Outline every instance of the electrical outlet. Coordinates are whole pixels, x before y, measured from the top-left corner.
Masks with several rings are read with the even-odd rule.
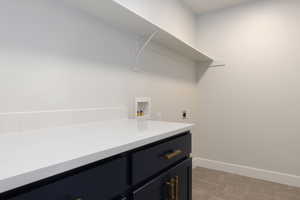
[[[188,111],[184,110],[183,109],[182,113],[181,117],[182,115],[182,119],[187,119],[187,112]]]
[[[191,113],[190,110],[183,110],[181,113],[181,118],[185,120],[188,119],[192,118],[191,117]]]

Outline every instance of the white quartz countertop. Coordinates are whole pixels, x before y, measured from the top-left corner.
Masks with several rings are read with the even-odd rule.
[[[98,122],[76,125],[16,133],[4,134],[0,135],[0,193],[61,173],[78,167],[128,151],[142,146],[183,132],[191,129],[192,124],[176,123],[153,121],[127,120],[117,120],[113,121]]]

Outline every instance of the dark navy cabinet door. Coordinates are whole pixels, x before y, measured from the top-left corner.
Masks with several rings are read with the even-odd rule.
[[[133,193],[133,200],[191,200],[191,171],[192,165],[191,159],[188,159],[173,168],[167,172],[161,175],[145,185],[140,188]]]
[[[128,174],[127,176],[128,169],[127,158],[119,158],[89,169],[85,169],[84,171],[78,173],[40,187],[34,189],[25,193],[12,198],[8,198],[8,200],[111,200],[119,195],[129,188]]]

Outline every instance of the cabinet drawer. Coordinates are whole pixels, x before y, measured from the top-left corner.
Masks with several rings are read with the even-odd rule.
[[[146,149],[136,152],[132,154],[132,180],[133,184],[135,184],[146,179],[167,168],[178,161],[186,157],[188,157],[191,152],[191,137],[190,133],[189,133],[182,136],[174,138],[170,140]]]
[[[119,158],[97,166],[87,169],[73,175],[71,175],[35,189],[31,191],[9,199],[10,200],[36,200],[40,199],[47,200],[93,200],[98,199],[105,200],[109,200],[115,197],[125,191],[128,187],[128,180],[127,176],[128,170],[127,158]]]
[[[191,200],[191,159],[189,159],[172,168],[158,177],[154,179],[137,190],[133,192],[133,200],[160,200],[164,199],[169,200],[169,199],[180,200]]]

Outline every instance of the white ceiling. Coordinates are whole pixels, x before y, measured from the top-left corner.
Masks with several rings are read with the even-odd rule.
[[[243,3],[251,1],[255,1],[253,0],[183,0],[186,4],[194,10],[197,14],[201,14],[207,12],[208,12],[220,9],[237,5]]]

